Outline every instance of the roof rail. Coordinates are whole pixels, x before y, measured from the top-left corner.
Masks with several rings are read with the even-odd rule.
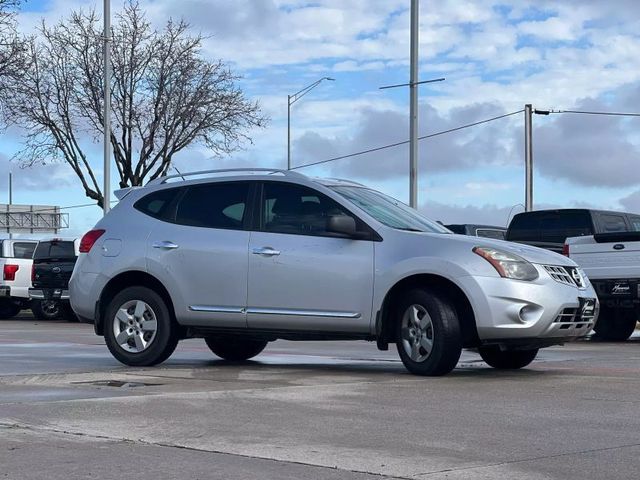
[[[186,181],[186,177],[202,175],[213,175],[221,173],[238,172],[262,172],[270,175],[273,174],[281,174],[286,176],[303,177],[307,178],[302,174],[294,171],[288,170],[269,168],[232,168],[228,169],[216,169],[184,173],[160,177],[150,181],[146,184],[147,186],[160,185],[166,183],[171,179],[180,178]]]

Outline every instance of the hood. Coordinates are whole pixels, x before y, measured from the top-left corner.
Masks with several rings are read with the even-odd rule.
[[[452,241],[468,245],[471,250],[474,246],[484,247],[491,247],[520,256],[531,263],[549,265],[576,266],[575,262],[567,257],[545,249],[512,242],[488,238],[454,234],[450,236]]]

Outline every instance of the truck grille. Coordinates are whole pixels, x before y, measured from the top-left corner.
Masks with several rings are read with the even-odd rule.
[[[555,281],[563,284],[580,288],[585,288],[585,283],[583,277],[577,268],[573,267],[543,265],[544,268]]]

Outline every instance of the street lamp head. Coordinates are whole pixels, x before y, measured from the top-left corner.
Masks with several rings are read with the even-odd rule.
[[[335,79],[330,77],[324,77],[325,80],[331,81],[335,81]]]

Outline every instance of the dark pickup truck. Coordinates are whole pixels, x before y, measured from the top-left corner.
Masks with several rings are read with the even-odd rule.
[[[78,256],[78,240],[72,240],[52,239],[54,240],[41,241],[34,252],[32,272],[32,286],[29,290],[29,295],[32,301],[32,310],[37,319],[53,319],[63,316],[71,318],[75,317],[69,305],[69,297],[68,284]]]

